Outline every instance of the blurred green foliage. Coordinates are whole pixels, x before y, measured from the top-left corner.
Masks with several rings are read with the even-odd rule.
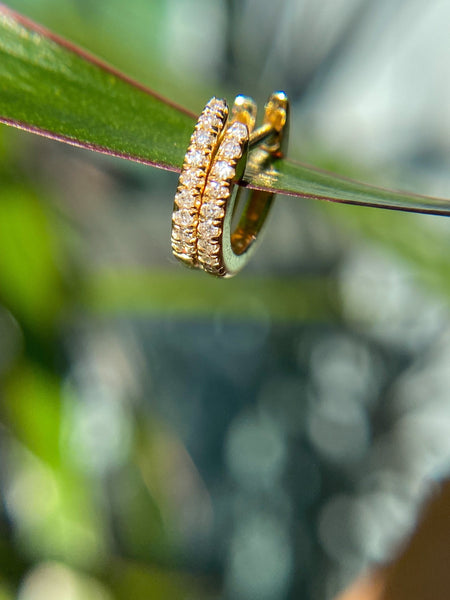
[[[20,184],[7,184],[4,180],[0,193],[0,294],[5,305],[14,307],[14,313],[34,330],[49,331],[60,314],[64,301],[64,292],[61,271],[61,254],[58,249],[53,230],[44,207],[34,191]]]

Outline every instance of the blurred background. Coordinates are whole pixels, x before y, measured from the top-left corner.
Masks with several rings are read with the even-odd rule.
[[[0,600],[43,600],[330,600],[363,574],[393,559],[413,532],[425,501],[438,493],[450,472],[450,231],[448,219],[278,197],[261,247],[245,272],[226,282],[184,269],[170,255],[170,220],[177,175],[72,148],[1,126],[0,141]],[[450,198],[450,2],[435,0],[222,0],[9,0],[8,5],[90,50],[157,91],[198,113],[211,95],[250,94],[261,104],[274,89],[285,89],[292,101],[291,157],[370,182]]]

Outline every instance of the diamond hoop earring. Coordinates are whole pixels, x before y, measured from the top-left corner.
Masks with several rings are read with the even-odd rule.
[[[236,183],[241,182],[246,168],[257,172],[267,167],[271,160],[284,154],[287,143],[287,127],[289,112],[289,104],[285,92],[275,92],[266,103],[263,125],[254,131],[256,115],[256,104],[250,97],[240,95],[236,97],[229,120],[227,106],[224,100],[211,99],[199,118],[186,155],[175,200],[172,231],[172,248],[175,256],[190,266],[198,267],[218,277],[231,277],[243,268],[250,258],[273,201],[273,193],[256,190],[246,190],[248,196],[241,216],[236,226],[232,226],[237,206],[243,191]]]

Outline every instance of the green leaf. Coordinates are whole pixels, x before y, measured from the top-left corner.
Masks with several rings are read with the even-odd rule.
[[[195,120],[191,114],[153,93],[81,50],[58,38],[0,4],[0,121],[56,139],[102,152],[179,171]]]
[[[268,189],[290,195],[350,204],[442,215],[450,215],[450,200],[423,196],[414,194],[380,188],[348,179],[325,171],[307,166],[288,160],[277,160],[271,169],[259,174],[252,174],[250,178],[252,188]]]
[[[179,172],[195,119],[194,115],[145,88],[107,65],[0,4],[0,122],[8,124],[79,146]],[[262,173],[246,172],[245,184],[253,188],[264,189],[301,197],[435,214],[450,214],[450,200],[431,198],[382,189],[349,180],[287,159],[277,161]]]

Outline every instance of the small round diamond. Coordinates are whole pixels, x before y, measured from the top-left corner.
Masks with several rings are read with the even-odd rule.
[[[205,166],[207,162],[207,157],[204,152],[198,149],[193,149],[188,152],[185,159],[187,164],[192,167],[200,168]]]
[[[173,215],[173,219],[174,223],[175,223],[181,227],[192,227],[195,223],[195,218],[191,214],[189,210],[185,209],[180,209],[182,210],[175,211]]]
[[[201,209],[201,213],[203,217],[210,220],[219,219],[224,216],[224,212],[223,208],[219,205],[215,203],[211,202],[207,202],[202,205]]]
[[[195,188],[200,186],[203,182],[204,175],[202,171],[195,169],[188,169],[182,172],[180,177],[180,181],[189,188]]]
[[[218,161],[213,167],[211,173],[212,176],[217,178],[223,181],[231,180],[235,173],[235,169],[226,161]]]
[[[209,255],[213,255],[218,253],[219,251],[219,246],[216,244],[206,240],[200,239],[198,241],[198,248],[200,252]]]
[[[174,229],[172,233],[172,238],[174,242],[186,245],[195,245],[195,239],[193,236],[192,232],[181,229]]]
[[[175,201],[178,207],[184,209],[192,208],[196,206],[198,195],[187,189],[183,189],[178,191],[175,197]]]
[[[216,181],[208,181],[205,189],[205,193],[208,197],[216,199],[227,198],[229,194],[229,188],[221,183]]]
[[[200,254],[199,257],[200,261],[202,262],[204,266],[211,267],[218,267],[220,263],[217,257],[218,256],[213,256],[206,254]]]
[[[223,143],[220,147],[219,152],[220,156],[229,159],[233,160],[237,160],[241,156],[242,152],[241,145],[236,141],[232,140],[228,140]]]
[[[190,246],[178,241],[174,240],[172,242],[172,249],[179,254],[185,255],[187,257],[191,256],[193,254],[194,248],[193,246]]]
[[[211,265],[205,264],[203,265],[203,269],[207,272],[212,273],[210,274],[216,275],[218,274],[217,269],[218,268],[213,268],[219,266],[218,262],[217,265]]]
[[[211,112],[203,114],[200,118],[199,122],[202,126],[206,126],[208,128],[213,127],[217,128],[221,128],[221,127],[223,123],[221,118],[215,114]]]
[[[210,146],[216,136],[214,132],[208,130],[206,129],[200,128],[196,129],[192,137],[192,142],[202,148]]]
[[[213,97],[208,103],[207,102],[206,108],[210,108],[208,109],[218,112],[222,112],[224,111],[226,107],[226,103],[224,100]]]
[[[212,238],[217,237],[220,233],[220,228],[213,225],[213,223],[209,221],[204,221],[206,222],[201,222],[198,226],[198,233],[203,237],[208,238]]]
[[[232,135],[235,139],[243,140],[247,138],[248,136],[248,131],[247,126],[242,123],[238,122],[234,122],[229,128],[227,132],[228,133]]]

